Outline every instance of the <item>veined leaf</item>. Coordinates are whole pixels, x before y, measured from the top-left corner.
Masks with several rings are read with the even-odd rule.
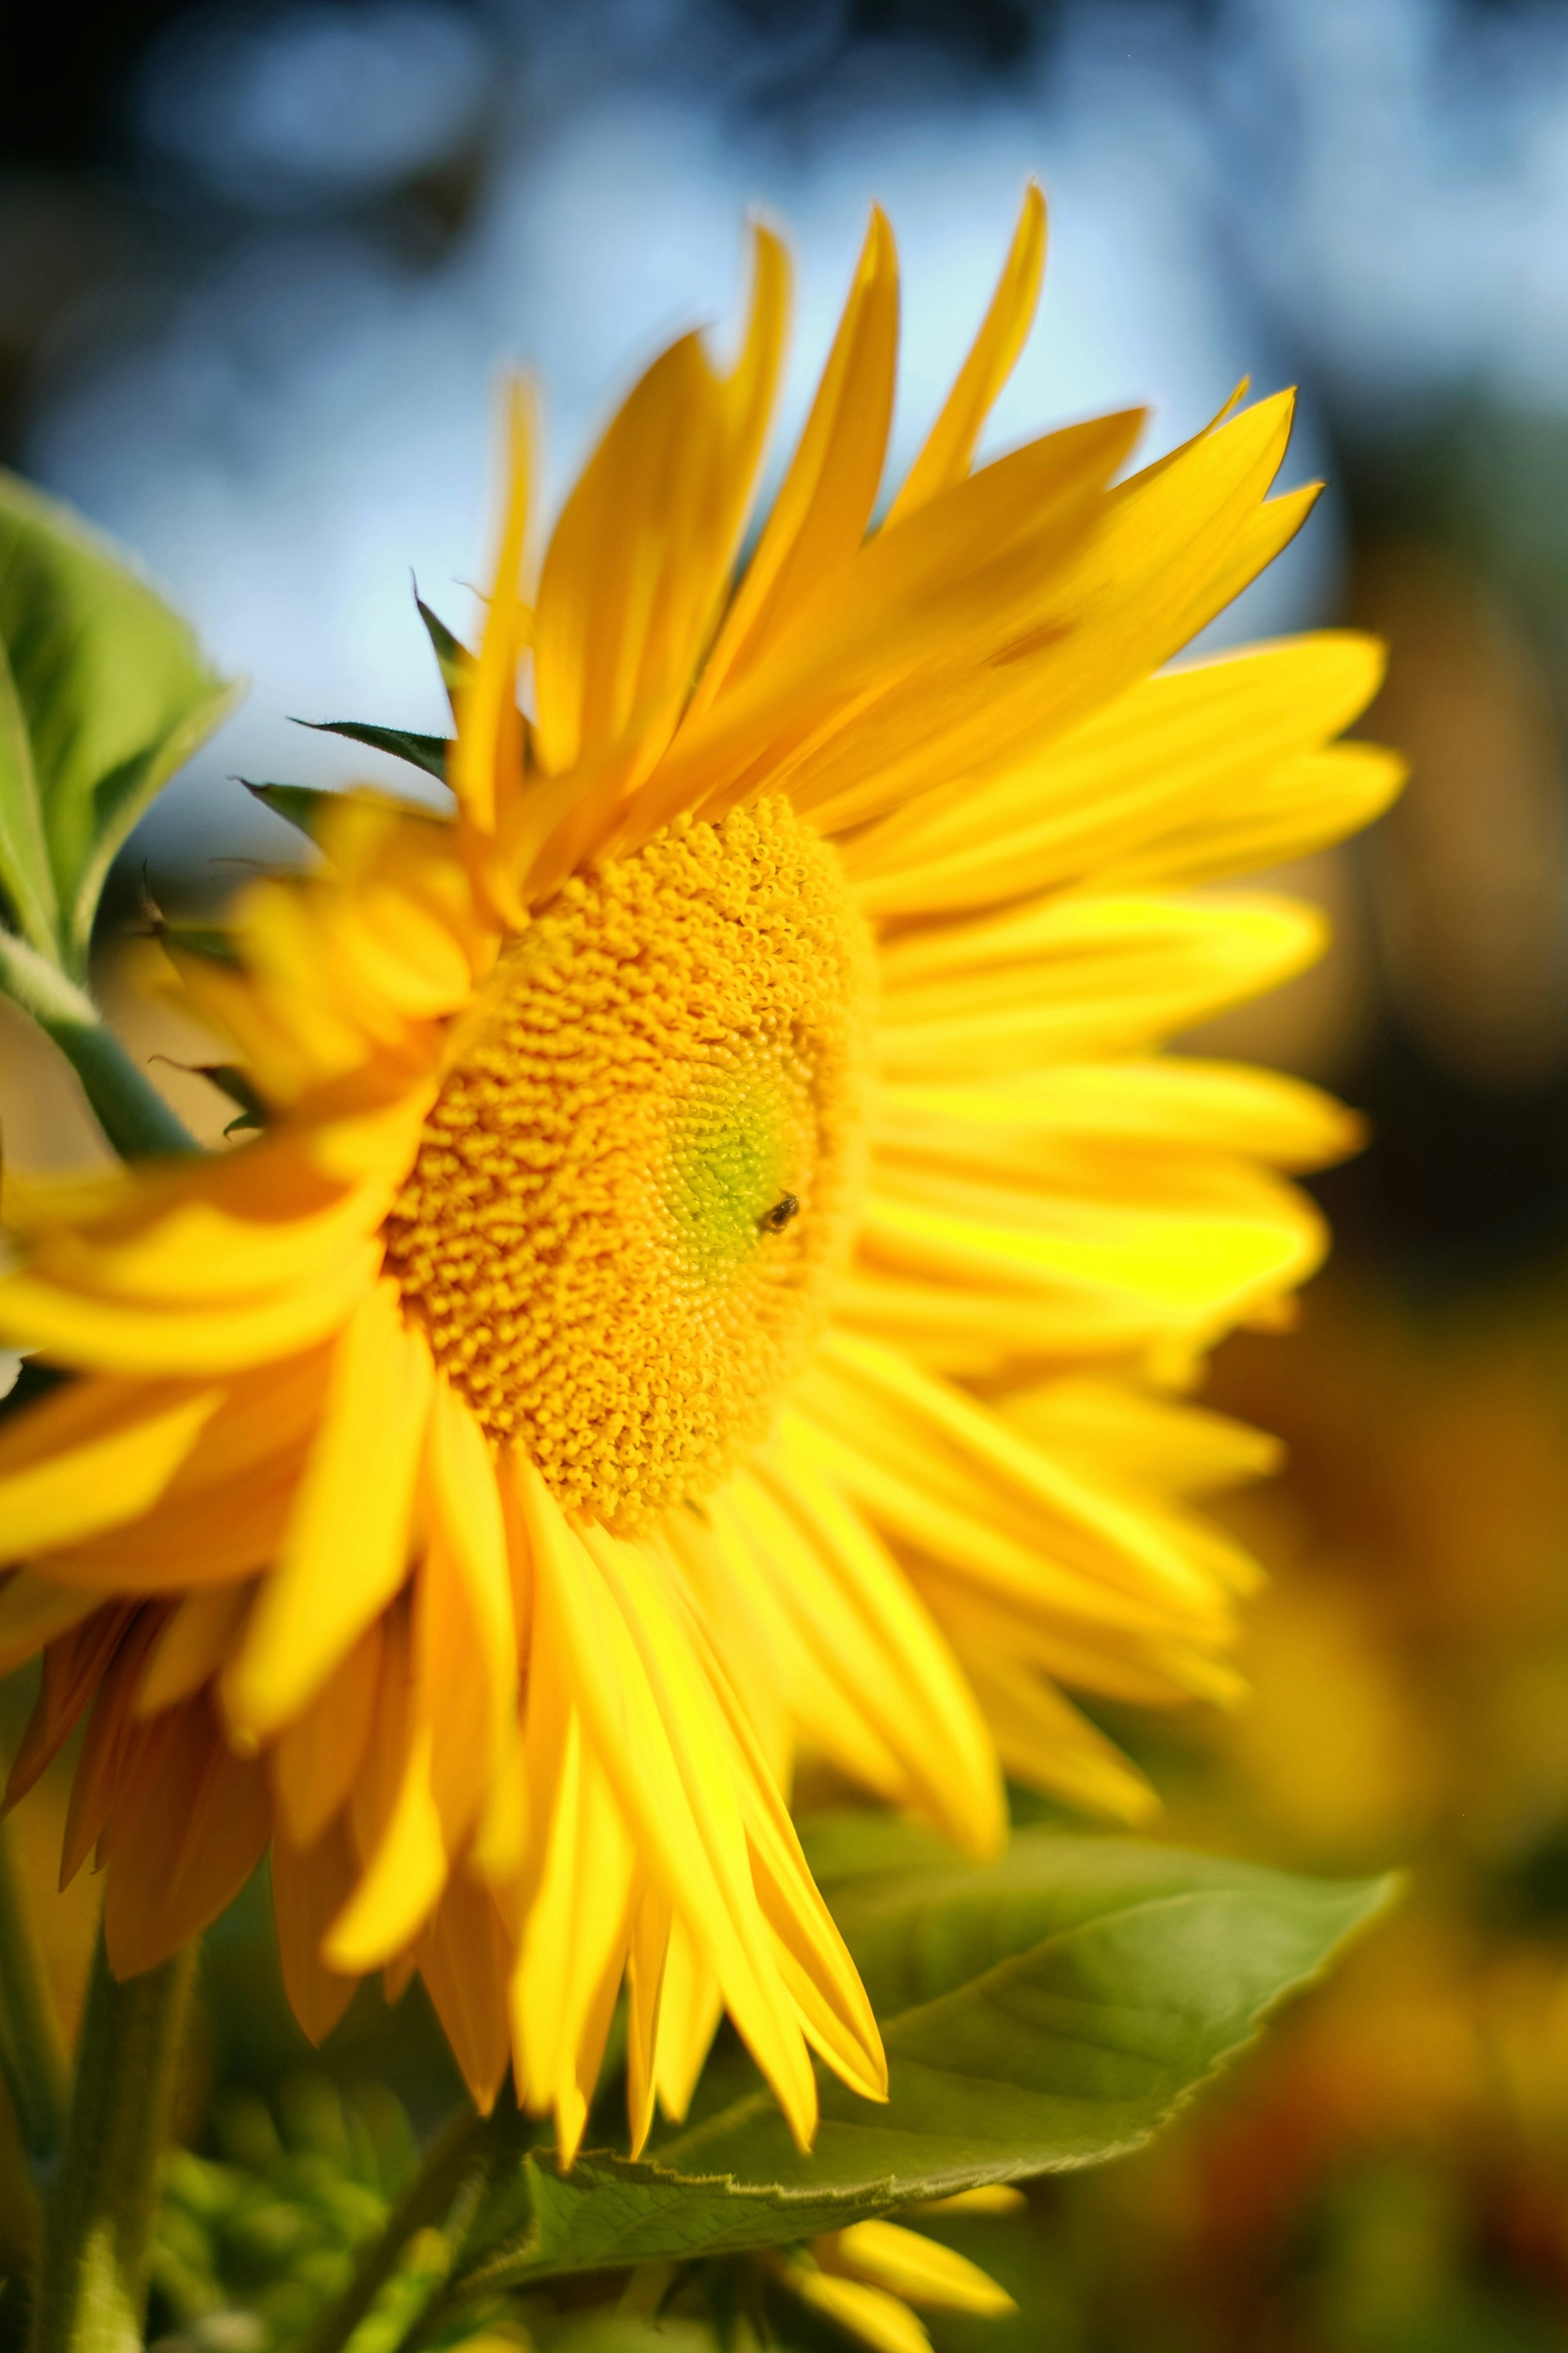
[[[536,2148],[497,2173],[464,2284],[477,2293],[549,2274],[786,2242],[963,2189],[1102,2162],[1142,2144],[1218,2065],[1250,2040],[1272,2005],[1319,1973],[1342,1940],[1390,1899],[1392,1882],[1315,1883],[1232,1861],[1124,1841],[1023,1831],[998,1862],[979,1868],[887,1867],[831,1888],[835,1910],[879,2010],[891,2072],[888,2105],[868,2104],[825,2080],[816,2145],[803,2157],[770,2094],[759,2092],[668,2139],[643,2163],[594,2153],[564,2176]]]
[[[5,836],[0,872],[18,923],[32,939],[47,898],[35,848],[41,833],[56,910],[51,948],[73,973],[82,971],[99,896],[116,849],[163,785],[225,717],[240,691],[210,670],[191,630],[133,570],[127,559],[68,510],[12,476],[0,472],[0,634],[31,765],[31,806],[13,724],[0,710],[0,829]]]

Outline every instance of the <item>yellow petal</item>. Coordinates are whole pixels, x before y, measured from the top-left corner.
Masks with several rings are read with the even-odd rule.
[[[330,1970],[321,1957],[322,1941],[330,1925],[346,1902],[357,1874],[357,1863],[344,1822],[341,1817],[310,1847],[296,1846],[279,1829],[270,1852],[273,1902],[282,1976],[292,2011],[310,2042],[319,2045],[342,2017],[357,1988],[358,1978]]]
[[[293,1843],[301,1848],[313,1847],[346,1802],[364,1755],[375,1713],[380,1683],[383,1641],[381,1621],[376,1619],[338,1664],[311,1702],[285,1725],[268,1755],[279,1810]]]
[[[447,1883],[449,1858],[431,1780],[432,1726],[422,1712],[414,1676],[409,1611],[401,1605],[384,1620],[384,1661],[369,1740],[350,1795],[350,1822],[363,1869],[346,1905],[333,1921],[322,1944],[322,1957],[331,1968],[357,1973],[385,1964],[406,1951],[433,1912]]]
[[[338,1345],[324,1421],[311,1451],[276,1571],[260,1589],[242,1645],[225,1679],[224,1704],[237,1736],[258,1742],[299,1713],[367,1625],[402,1585],[407,1573],[410,1511],[432,1388],[431,1359],[424,1338],[404,1324],[395,1289],[384,1283],[365,1297]]]
[[[900,2300],[877,2286],[826,2273],[803,2261],[774,2258],[779,2275],[797,2297],[877,2353],[930,2353],[931,2339],[922,2324]]]
[[[1204,902],[1129,896],[1047,899],[999,917],[950,924],[888,944],[881,955],[880,1067],[890,1082],[940,1084],[1141,1047],[1281,981],[1315,960],[1326,943],[1322,918],[1300,903],[1259,893]]]
[[[640,2155],[653,2123],[657,2087],[656,2061],[662,1993],[673,1914],[665,1891],[644,1882],[636,1899],[626,1964],[627,2016],[626,2024],[627,2105],[631,2156]]]
[[[526,633],[521,587],[533,470],[533,419],[527,387],[513,378],[503,388],[503,431],[507,453],[508,486],[500,541],[492,577],[479,655],[472,675],[457,698],[458,740],[450,759],[450,783],[465,817],[479,832],[494,832],[508,785],[521,768],[522,733],[516,700],[518,666]]]
[[[447,1881],[448,1858],[430,1781],[430,1730],[426,1725],[416,1731],[406,1756],[393,1807],[351,1897],[332,1922],[321,1947],[324,1959],[334,1969],[362,1973],[383,1964],[408,1946],[434,1909]]]
[[[0,1560],[13,1561],[113,1526],[145,1511],[163,1493],[223,1401],[221,1388],[97,1379],[59,1389],[10,1421],[0,1436]]]
[[[536,632],[537,726],[543,765],[555,775],[604,754],[638,720],[671,728],[727,586],[773,403],[788,301],[788,268],[779,241],[760,226],[754,232],[755,262],[751,321],[737,375],[726,385],[717,377],[696,334],[684,337],[656,360],[623,404],[566,502],[551,541],[541,580]]]
[[[1011,2215],[1025,2210],[1028,2201],[1023,2190],[1010,2185],[996,2183],[980,2185],[971,2189],[954,2193],[949,2197],[921,2201],[910,2211],[932,2217],[942,2215]]]
[[[194,1695],[221,1667],[243,1622],[250,1603],[251,1592],[247,1587],[230,1587],[187,1595],[163,1628],[151,1653],[134,1703],[136,1714],[147,1717]]]
[[[931,2308],[999,2316],[1016,2309],[1014,2299],[974,2263],[943,2244],[888,2221],[875,2220],[853,2225],[814,2245],[820,2260],[835,2268],[841,2267],[894,2294]]]
[[[108,1862],[102,1931],[110,1964],[119,1978],[140,1974],[174,1953],[216,1918],[250,1876],[267,1846],[271,1820],[261,1766],[232,1756],[205,1697],[173,1712],[142,1733],[151,1745],[166,1727],[153,1769],[140,1783],[122,1778],[102,1840]]]
[[[654,2063],[655,2084],[660,2107],[671,2122],[684,2121],[723,2011],[723,1996],[717,1976],[678,1913],[672,1915],[660,1989]]]
[[[485,1810],[500,1778],[521,1770],[514,1751],[519,1651],[507,1535],[489,1444],[468,1407],[440,1374],[436,1381],[427,1431],[426,1491],[431,1545],[419,1579],[416,1647],[427,1715],[435,1730],[434,1784],[450,1846],[457,1845]],[[510,1805],[496,1799],[488,1857],[491,1876],[505,1876],[522,1826],[520,1798]]]
[[[1159,1798],[1137,1767],[1045,1681],[1016,1661],[989,1649],[974,1649],[965,1653],[965,1662],[1010,1774],[1026,1785],[1131,1826],[1145,1823],[1160,1811]]]
[[[839,1494],[806,1463],[779,1448],[753,1476],[734,1482],[732,1505],[800,1632],[839,1687],[839,1707],[862,1713],[903,1767],[901,1799],[934,1815],[968,1850],[994,1852],[1005,1834],[1003,1797],[993,1747],[955,1662],[891,1558]]]
[[[1040,1140],[1058,1137],[1123,1138],[1144,1145],[1207,1145],[1216,1154],[1244,1155],[1289,1171],[1321,1167],[1358,1148],[1365,1139],[1363,1121],[1316,1087],[1276,1072],[1175,1055],[1155,1059],[1063,1065],[989,1082],[931,1086],[896,1084],[882,1089],[876,1109],[875,1143],[882,1151],[939,1152],[952,1164],[963,1160],[973,1144],[977,1167],[1000,1132],[1008,1134],[1022,1168],[1037,1169]]]
[[[816,2085],[757,1899],[737,1798],[738,1761],[704,1672],[659,1588],[653,1564],[631,1546],[595,1536],[593,1550],[567,1522],[531,1466],[522,1463],[518,1482],[527,1507],[539,1585],[534,1657],[556,1657],[623,1809],[636,1827],[639,1848],[716,1971],[736,2025],[775,2091],[798,2140],[808,2142],[816,2119]]]
[[[1284,1451],[1279,1439],[1205,1408],[1156,1397],[1128,1383],[1074,1377],[1043,1384],[1008,1398],[1001,1409],[1005,1419],[1045,1450],[1083,1470],[1181,1495],[1205,1493],[1269,1475],[1279,1468]]]
[[[892,234],[881,209],[874,207],[852,286],[802,438],[724,622],[692,706],[695,717],[722,687],[753,667],[825,578],[853,555],[865,533],[880,480],[892,411],[899,318],[898,266]]]
[[[342,1248],[330,1267],[314,1277],[310,1285],[252,1303],[220,1300],[211,1309],[131,1305],[97,1297],[25,1271],[0,1278],[0,1338],[60,1363],[106,1372],[197,1377],[245,1369],[306,1349],[338,1330],[369,1292],[383,1258],[379,1240]]]
[[[555,2114],[560,2163],[569,2167],[577,2153],[626,1958],[636,1860],[623,1813],[594,1750],[584,1743],[580,1718],[568,1714],[552,1814],[541,1828],[545,1843],[544,1864],[529,1907],[511,1986],[513,2032],[522,2096],[536,2112]]]
[[[1037,304],[1045,263],[1046,208],[1038,185],[1030,182],[1012,245],[986,316],[942,411],[886,518],[884,529],[890,528],[933,495],[966,474],[980,432],[1027,338]]]
[[[482,2114],[489,2114],[510,2056],[507,1992],[512,1957],[506,1928],[492,1896],[459,1873],[451,1879],[416,1948],[419,1970],[472,2097]]]
[[[845,844],[844,856],[867,913],[879,917],[998,903],[1083,880],[1155,881],[1190,870],[1221,873],[1268,862],[1270,843],[1352,829],[1366,786],[1313,805],[1308,775],[1296,784],[1294,765],[1342,730],[1370,702],[1383,674],[1383,650],[1373,640],[1348,632],[1324,632],[1148,677],[1021,765],[982,783],[968,778],[929,793]],[[1248,859],[1246,828],[1250,819],[1263,855]]]

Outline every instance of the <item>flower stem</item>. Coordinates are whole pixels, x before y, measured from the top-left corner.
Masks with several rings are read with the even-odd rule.
[[[88,1994],[62,2159],[46,2212],[43,2249],[33,2314],[29,2353],[141,2353],[151,2233],[175,2070],[195,1967],[195,1945],[142,1975],[120,1983],[111,1974],[100,1932]]]
[[[0,2069],[11,2099],[22,2147],[36,2179],[47,2182],[59,2156],[66,2126],[68,2074],[64,2044],[34,1930],[19,1887],[8,1826],[0,1821]]]
[[[193,1152],[200,1148],[114,1036],[90,997],[45,956],[13,934],[0,926],[0,986],[51,1038],[75,1067],[91,1107],[113,1148],[123,1157]]]

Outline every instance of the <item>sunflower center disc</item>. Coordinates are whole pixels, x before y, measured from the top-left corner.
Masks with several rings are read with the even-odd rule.
[[[777,798],[711,824],[685,820],[598,874],[576,877],[499,964],[426,1124],[417,1161],[387,1225],[388,1262],[446,1370],[492,1436],[522,1443],[563,1504],[625,1532],[718,1482],[741,1450],[764,1434],[779,1396],[822,1327],[831,1272],[846,1244],[858,1193],[870,1031],[870,944],[833,853]]]

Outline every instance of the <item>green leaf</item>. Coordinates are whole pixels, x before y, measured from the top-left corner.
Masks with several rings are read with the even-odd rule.
[[[58,905],[45,836],[26,723],[7,662],[0,652],[0,882],[24,935],[33,946],[52,956],[58,952]]]
[[[447,759],[451,739],[363,723],[315,723],[295,722],[317,732],[328,732],[385,753],[416,767],[444,784],[447,780]]]
[[[536,2149],[495,2180],[466,2285],[477,2293],[555,2274],[784,2242],[961,2189],[1102,2162],[1142,2144],[1221,2063],[1249,2041],[1271,2007],[1322,1968],[1341,1941],[1391,1898],[1391,1882],[1313,1883],[1234,1861],[1122,1841],[1023,1831],[996,1863],[931,1870],[883,1848],[884,1868],[838,1884],[834,1907],[882,2019],[891,2075],[888,2105],[866,2103],[826,2080],[815,2149],[799,2153],[771,2095],[760,2092],[667,2140],[644,2163],[591,2154],[564,2177]]]
[[[131,567],[130,560],[61,506],[9,474],[0,473],[0,640],[8,666],[11,699],[0,691],[0,877],[25,934],[80,974],[99,898],[113,855],[165,781],[226,715],[240,691],[210,670],[190,628]],[[53,901],[52,939],[37,936]],[[47,856],[47,881],[37,851],[40,836]]]

